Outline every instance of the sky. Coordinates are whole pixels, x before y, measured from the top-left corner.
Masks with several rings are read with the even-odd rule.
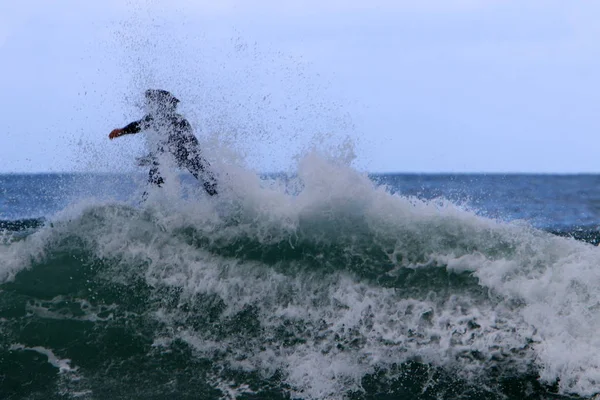
[[[133,158],[144,151],[143,137],[137,135],[108,142],[108,132],[142,116],[141,93],[148,87],[169,89],[181,99],[181,113],[189,118],[208,156],[243,164],[258,171],[293,171],[298,159],[311,148],[335,156],[356,155],[353,166],[368,172],[471,172],[600,173],[600,89],[600,27],[597,23],[600,3],[555,1],[391,0],[310,0],[300,1],[110,0],[85,2],[78,0],[26,0],[18,2],[0,1],[0,172],[115,171],[133,169]]]

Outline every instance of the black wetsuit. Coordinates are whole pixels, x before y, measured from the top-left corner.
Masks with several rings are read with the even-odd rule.
[[[167,151],[173,155],[179,168],[187,168],[195,178],[203,182],[204,188],[208,194],[212,196],[217,194],[217,185],[216,180],[213,174],[210,170],[210,164],[201,155],[197,138],[193,134],[192,128],[188,121],[178,114],[174,113],[160,115],[157,119],[152,115],[147,115],[143,119],[131,123],[123,128],[123,134],[133,134],[151,128],[156,130],[159,134],[163,135],[164,139],[160,140],[157,151],[162,153]],[[153,166],[149,172],[149,182],[160,186],[164,183],[164,179],[160,176],[158,167],[159,163],[154,154],[150,154],[145,161]]]

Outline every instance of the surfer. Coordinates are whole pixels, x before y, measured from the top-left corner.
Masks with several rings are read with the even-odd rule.
[[[192,128],[188,121],[175,111],[179,100],[169,92],[164,90],[149,89],[145,93],[146,106],[149,112],[143,119],[133,122],[120,129],[114,129],[109,135],[109,140],[128,134],[135,134],[143,130],[152,129],[162,136],[155,152],[138,160],[140,166],[151,165],[148,181],[160,187],[165,181],[159,172],[159,162],[156,153],[163,153],[168,152],[173,155],[178,167],[187,168],[196,179],[202,181],[204,189],[211,196],[217,194],[217,183],[207,160],[202,157],[197,138],[194,136]]]

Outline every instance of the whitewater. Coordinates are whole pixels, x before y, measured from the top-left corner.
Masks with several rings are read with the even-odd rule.
[[[315,152],[305,155],[293,176],[262,177],[241,168],[227,172],[219,199],[212,199],[174,178],[167,189],[154,191],[146,203],[107,196],[82,196],[41,219],[5,219],[0,245],[0,370],[2,391],[18,398],[295,398],[299,399],[424,398],[561,398],[571,396],[593,397],[599,392],[600,346],[596,333],[600,327],[600,250],[592,244],[555,234],[526,222],[486,217],[464,204],[439,197],[428,199],[402,193],[404,188],[381,183],[339,161]]]

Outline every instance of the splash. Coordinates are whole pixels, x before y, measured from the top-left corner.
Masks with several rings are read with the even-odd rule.
[[[600,324],[597,264],[600,260],[598,248],[521,225],[484,218],[444,200],[425,201],[391,193],[345,164],[345,158],[327,158],[312,152],[300,161],[297,176],[262,180],[248,171],[231,168],[218,202],[201,196],[181,198],[180,191],[163,190],[139,208],[126,203],[89,201],[71,205],[36,232],[0,250],[3,281],[38,299],[28,311],[41,318],[63,318],[79,323],[95,323],[96,329],[117,324],[150,341],[154,354],[169,354],[183,342],[193,354],[191,360],[209,360],[218,387],[260,392],[279,379],[280,389],[298,398],[343,398],[349,393],[362,391],[366,378],[388,370],[387,380],[401,379],[393,370],[417,362],[447,371],[466,382],[493,381],[499,377],[538,375],[541,384],[555,385],[562,394],[595,395],[600,347],[593,334]],[[29,289],[29,280],[48,276],[47,288]],[[65,301],[74,306],[65,311]]]

